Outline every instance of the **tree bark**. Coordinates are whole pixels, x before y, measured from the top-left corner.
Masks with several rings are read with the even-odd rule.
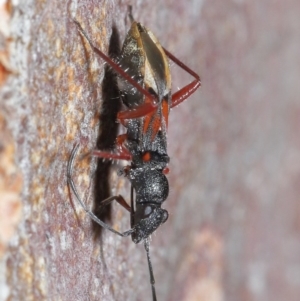
[[[202,89],[170,113],[168,147],[170,158],[170,195],[164,206],[170,213],[169,219],[152,237],[151,250],[158,300],[261,301],[299,300],[300,291],[299,187],[300,161],[299,114],[300,110],[299,1],[238,1],[234,0],[190,1],[74,1],[21,1],[16,4],[8,2],[0,8],[0,140],[0,209],[9,213],[0,216],[0,300],[152,300],[144,246],[95,227],[68,189],[66,176],[68,159],[75,143],[81,142],[80,153],[75,161],[73,176],[80,194],[89,208],[97,209],[100,201],[108,195],[121,194],[128,200],[130,195],[129,182],[116,174],[122,163],[98,163],[81,156],[94,148],[112,149],[118,130],[114,119],[120,107],[114,74],[92,50],[79,33],[73,19],[78,20],[98,49],[115,57],[130,26],[127,4],[132,4],[135,19],[151,29],[159,39],[162,45],[202,76]],[[116,205],[106,213],[107,221],[120,231],[129,229],[129,215]],[[173,65],[172,73],[173,91],[192,80]]]

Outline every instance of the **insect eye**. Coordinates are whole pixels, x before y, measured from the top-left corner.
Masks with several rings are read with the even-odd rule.
[[[146,206],[144,211],[144,215],[147,216],[151,214],[152,212],[153,211],[151,206]]]
[[[165,210],[164,209],[163,216],[162,223],[165,223],[167,220],[169,215],[167,211]]]

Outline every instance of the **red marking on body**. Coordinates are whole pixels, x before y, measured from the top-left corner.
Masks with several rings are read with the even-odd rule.
[[[168,121],[169,111],[169,107],[168,100],[164,98],[162,102],[162,114],[165,121],[166,126],[166,130],[168,127]]]
[[[151,127],[151,140],[153,141],[155,138],[158,132],[161,128],[162,120],[162,118],[164,118],[166,126],[167,129],[168,125],[169,107],[168,101],[167,99],[163,99],[161,105],[161,109],[162,113],[157,115],[157,111],[156,111],[145,116],[144,122],[143,131],[144,134],[148,132],[150,125]]]
[[[147,162],[151,160],[151,156],[150,152],[145,152],[142,157],[143,161],[146,161]]]
[[[151,140],[153,141],[155,138],[161,126],[161,115],[160,117],[157,113],[154,117],[154,119],[152,123],[152,127]]]

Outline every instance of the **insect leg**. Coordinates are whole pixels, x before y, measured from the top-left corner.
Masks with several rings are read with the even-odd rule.
[[[78,27],[79,32],[84,36],[89,43],[92,49],[107,63],[120,75],[134,87],[141,93],[151,100],[151,102],[153,102],[152,106],[156,107],[155,103],[156,99],[155,96],[150,93],[139,84],[128,74],[116,63],[107,56],[101,51],[97,48],[94,45],[86,33],[83,29],[81,25],[77,20],[73,20]]]
[[[107,159],[124,160],[131,160],[131,156],[130,154],[122,153],[118,154],[117,152],[116,154],[108,152],[96,150],[92,151],[91,155],[94,156],[101,158]]]
[[[67,179],[68,183],[76,198],[82,207],[89,216],[98,224],[104,228],[109,230],[114,233],[122,237],[125,237],[131,235],[134,231],[134,229],[131,229],[122,233],[119,232],[110,227],[110,226],[102,221],[92,212],[88,209],[86,207],[79,195],[74,182],[72,178],[73,164],[76,154],[79,148],[79,144],[76,144],[74,148],[69,159],[67,167]],[[121,197],[119,196],[114,196],[104,200],[104,202],[109,200],[110,203],[113,199],[115,199]]]
[[[110,159],[123,160],[128,160],[128,161],[132,159],[132,155],[124,145],[124,141],[125,142],[127,138],[127,134],[122,134],[117,137],[116,142],[119,153],[112,153],[104,151],[96,150],[92,151],[92,156],[96,156],[97,157]]]
[[[123,207],[128,211],[131,212],[131,208],[127,203],[124,198],[120,195],[116,196],[113,196],[106,199],[101,202],[101,207],[108,205],[114,200],[115,200]]]
[[[131,158],[132,156],[128,149],[124,146],[124,143],[127,139],[128,138],[127,134],[121,134],[123,135],[119,135],[116,140],[117,148],[119,149],[120,153],[125,154]]]
[[[201,85],[201,81],[199,75],[192,70],[188,67],[182,62],[173,55],[167,50],[163,48],[167,56],[176,64],[184,70],[195,78],[195,80],[190,83],[172,95],[172,102],[171,106],[172,108],[176,106],[185,100],[197,90]]]
[[[131,119],[143,117],[153,112],[157,109],[157,104],[153,104],[152,102],[144,102],[146,103],[142,104],[131,110],[128,110],[122,111],[117,114],[117,118],[122,122],[122,120],[129,119]]]
[[[152,290],[152,297],[153,301],[157,301],[156,294],[155,285],[155,281],[153,271],[153,269],[150,257],[150,252],[149,247],[150,243],[149,242],[149,238],[146,238],[144,241],[144,246],[146,251],[148,264],[149,271],[150,277],[150,282]]]
[[[139,84],[128,74],[116,63],[107,56],[101,51],[93,45],[92,41],[89,38],[79,22],[75,20],[73,20],[78,27],[81,34],[86,38],[90,45],[93,50],[107,63],[120,75],[141,93],[146,97],[149,101],[132,110],[128,110],[118,113],[118,119],[121,120],[129,119],[138,118],[142,117],[156,110],[157,108],[157,100],[155,96],[150,93]]]

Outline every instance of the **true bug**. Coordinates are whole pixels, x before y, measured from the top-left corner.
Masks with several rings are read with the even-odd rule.
[[[165,175],[168,171],[169,157],[167,153],[167,137],[168,117],[170,108],[174,107],[189,97],[200,85],[200,77],[160,45],[155,36],[145,27],[132,19],[131,10],[129,14],[132,23],[131,27],[125,39],[122,50],[117,62],[111,59],[95,47],[79,23],[75,21],[81,34],[85,37],[94,51],[117,72],[121,99],[127,109],[118,113],[117,119],[127,128],[127,133],[116,137],[117,152],[113,153],[97,150],[93,151],[92,155],[102,158],[127,160],[131,161],[130,165],[125,167],[119,172],[131,181],[131,201],[129,206],[121,195],[109,197],[101,202],[103,207],[115,200],[130,212],[131,229],[122,233],[116,231],[86,208],[78,193],[72,178],[73,161],[78,150],[79,144],[74,147],[69,160],[67,170],[68,182],[73,192],[83,208],[96,223],[118,235],[123,237],[131,235],[133,242],[138,243],[143,240],[147,256],[152,292],[152,300],[156,301],[155,283],[149,251],[149,237],[168,217],[168,212],[160,207],[168,196],[169,188],[168,180]],[[193,81],[171,96],[171,79],[168,58],[194,77]]]

